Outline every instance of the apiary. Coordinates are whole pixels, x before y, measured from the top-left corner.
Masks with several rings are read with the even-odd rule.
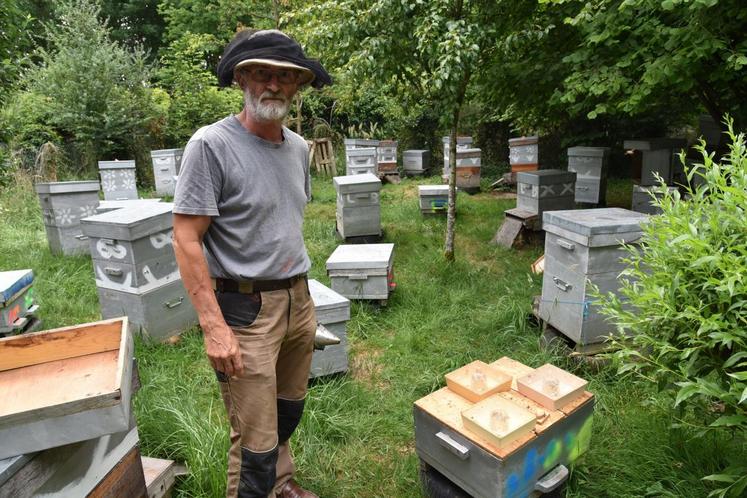
[[[337,229],[341,237],[346,238],[381,234],[381,227],[379,194],[381,187],[381,181],[373,174],[367,173],[365,174],[334,177],[333,181],[337,195],[337,206],[336,213]]]
[[[327,346],[322,350],[316,350],[313,354],[310,374],[312,378],[348,371],[348,345],[346,329],[347,322],[350,318],[350,301],[346,298],[316,280],[310,279],[308,283],[311,296],[315,306],[317,322],[325,326],[328,330],[341,339],[339,344]]]
[[[393,281],[393,261],[394,243],[374,244],[342,245],[338,246],[326,261],[326,268],[331,280],[331,286],[334,291],[351,300],[371,300],[386,301],[395,285]]]
[[[151,155],[156,191],[158,195],[173,196],[175,191],[175,178],[179,173],[183,153],[183,149],[165,149],[161,150],[155,150],[151,151]]]
[[[154,339],[165,339],[196,323],[196,314],[186,295],[178,270],[172,244],[172,203],[153,202],[116,210],[88,217],[82,221],[84,231],[90,239],[90,249],[102,316],[106,318],[127,315],[133,328],[142,332]]]
[[[652,139],[642,139],[624,140],[623,148],[641,153],[640,170],[635,168],[632,176],[641,185],[647,186],[660,184],[655,175],[660,176],[666,184],[671,184],[678,179],[675,170],[681,170],[673,161],[673,155],[686,145],[686,140],[674,138],[656,138]]]
[[[594,400],[593,394],[583,390],[576,390],[560,408],[547,408],[521,392],[510,387],[511,374],[494,364],[510,365],[513,371],[521,370],[529,373],[518,376],[519,382],[537,371],[511,359],[503,359],[488,365],[481,362],[481,366],[509,378],[509,387],[472,402],[448,386],[415,401],[414,408],[416,451],[426,469],[433,468],[469,495],[478,498],[531,496],[535,492],[548,492],[562,484],[568,477],[568,466],[588,449],[591,437]],[[562,374],[576,378],[569,373],[561,370]]]
[[[0,407],[0,459],[12,457],[123,431],[130,428],[131,412],[133,340],[128,328],[126,317],[10,337],[0,339],[0,399],[4,400]]]
[[[418,185],[420,211],[423,214],[446,214],[448,205],[448,185]]]
[[[416,176],[424,174],[430,167],[430,160],[431,156],[429,150],[407,150],[403,152],[403,166],[405,173],[409,176]]]
[[[103,192],[105,200],[116,200],[137,199],[138,195],[136,183],[136,166],[134,160],[115,161],[99,161],[98,164],[101,181],[101,188]]]
[[[654,197],[660,200],[664,195],[664,191],[660,185],[645,186],[639,185],[633,185],[632,202],[631,210],[634,211],[651,215],[661,214],[661,209],[653,204]],[[675,187],[665,187],[671,193],[675,192],[679,189]]]
[[[509,139],[509,160],[512,172],[529,171],[539,170],[539,136],[528,136]]]
[[[539,312],[540,317],[577,344],[584,345],[602,342],[616,330],[599,312],[589,291],[589,284],[597,285],[601,293],[619,292],[618,274],[627,267],[623,260],[628,254],[621,244],[635,244],[642,235],[642,224],[647,220],[647,215],[620,208],[598,209],[559,211],[548,211],[543,214],[543,228],[546,232],[545,245],[545,266]]]
[[[516,174],[517,186],[517,208],[528,212],[535,213],[539,216],[545,211],[570,209],[574,207],[576,173],[550,169],[537,171],[520,172]]]
[[[72,255],[85,254],[89,251],[87,237],[83,235],[80,224],[80,219],[94,214],[99,202],[98,192],[99,188],[99,181],[71,181],[67,182],[36,183],[35,187],[40,203],[49,247],[51,252],[55,254]]]
[[[380,140],[377,150],[378,157],[377,162],[377,170],[379,175],[394,174],[398,173],[397,166],[397,150],[398,142],[390,140]]]
[[[575,203],[604,204],[606,199],[606,189],[609,151],[608,147],[591,147],[580,146],[567,148],[568,162],[568,172],[576,172],[575,195]]]
[[[12,334],[22,331],[38,307],[35,301],[33,285],[34,275],[32,269],[0,271],[0,336]]]
[[[346,150],[346,175],[356,175],[369,173],[375,175],[377,172],[377,149],[374,147],[367,147],[363,148],[350,149]]]

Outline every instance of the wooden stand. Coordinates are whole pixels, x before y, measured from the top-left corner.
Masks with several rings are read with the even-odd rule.
[[[327,138],[316,139],[311,143],[310,150],[309,163],[314,164],[316,171],[328,176],[336,176],[336,168],[334,150],[331,141]]]
[[[536,213],[516,208],[505,210],[505,220],[490,243],[498,245],[508,248],[518,248],[533,242],[541,238],[542,230],[542,221]]]

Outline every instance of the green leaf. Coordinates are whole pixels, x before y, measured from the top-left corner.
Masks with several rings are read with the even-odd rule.
[[[742,426],[747,424],[747,416],[743,415],[723,415],[710,424],[709,426],[714,427],[725,427]]]

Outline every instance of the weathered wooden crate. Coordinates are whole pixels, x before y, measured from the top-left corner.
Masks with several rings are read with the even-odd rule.
[[[139,438],[133,413],[130,428],[120,432],[37,452],[0,460],[0,498],[28,498],[41,496],[82,497],[88,496],[120,461],[134,448],[138,445]]]
[[[130,422],[131,404],[133,342],[126,317],[0,339],[0,412],[0,458],[7,458],[128,430]]]
[[[25,269],[0,272],[0,334],[9,334],[24,328],[28,320],[28,315],[35,312],[38,307],[35,302],[33,286],[34,275],[32,269]]]
[[[98,164],[101,181],[101,186],[105,200],[118,200],[137,199],[138,195],[136,181],[136,166],[134,160],[115,161],[99,161]]]
[[[544,211],[573,209],[575,201],[575,188],[576,173],[549,169],[545,170],[526,172],[520,172],[516,174],[517,184],[517,208],[530,212],[537,213],[540,217]]]
[[[539,170],[539,136],[528,136],[509,139],[509,160],[512,172]]]
[[[89,237],[91,253],[97,287],[129,292],[142,293],[170,283],[180,279],[172,244],[173,221],[172,216],[173,203],[148,202],[84,218],[81,223],[84,234]]]
[[[158,195],[164,195],[173,196],[175,191],[175,185],[176,183],[174,179],[179,173],[183,153],[183,149],[164,149],[162,150],[155,150],[151,151],[151,155],[156,191]]]
[[[88,241],[81,231],[80,219],[94,214],[99,202],[98,194],[99,188],[99,181],[71,181],[64,182],[36,183],[35,188],[39,198],[49,247],[52,253],[68,255],[86,254],[88,250]]]
[[[543,216],[543,228],[547,234],[545,242],[545,266],[539,312],[540,317],[579,345],[585,345],[603,342],[616,328],[600,314],[593,298],[589,293],[589,284],[597,285],[602,293],[619,292],[618,274],[626,267],[621,258],[627,254],[621,247],[621,243],[635,244],[642,235],[641,223],[645,222],[647,215],[619,208],[545,212]]]
[[[639,180],[640,185],[655,185],[660,184],[655,175],[656,173],[668,184],[680,179],[674,171],[681,171],[678,160],[673,163],[673,155],[687,144],[686,140],[675,138],[655,138],[653,139],[640,139],[624,140],[623,148],[640,152],[642,155],[640,172],[634,170],[633,175],[634,180]]]
[[[156,341],[162,341],[180,333],[198,323],[196,312],[189,299],[181,278],[162,285],[150,288],[145,291],[129,292],[102,287],[97,288],[102,318],[126,315],[129,319],[132,331]]]
[[[418,186],[420,211],[424,214],[446,214],[448,205],[448,185],[423,185]]]
[[[594,398],[591,393],[585,392],[559,410],[548,410],[514,390],[499,393],[474,404],[446,387],[414,402],[416,452],[422,461],[442,474],[453,483],[474,498],[516,497],[529,496],[536,492],[548,491],[569,476],[567,467],[589,448],[591,438]],[[507,423],[515,430],[509,438],[500,428],[490,426],[490,419],[496,411],[506,406],[510,408],[511,413],[506,413]],[[478,423],[486,430],[475,430]]]
[[[633,185],[632,202],[631,210],[634,211],[651,215],[661,214],[661,209],[653,204],[653,198],[655,197],[659,199],[663,198],[665,190],[659,185],[646,186],[638,185]],[[678,190],[677,187],[667,187],[668,192],[674,192]]]
[[[341,340],[339,344],[327,346],[322,350],[315,350],[313,354],[310,375],[314,378],[348,371],[348,344],[346,326],[347,322],[350,318],[350,301],[346,298],[315,280],[311,279],[308,282],[311,296],[314,302],[317,322],[323,325]]]
[[[87,498],[106,498],[117,497],[148,498],[147,490],[142,463],[142,459],[138,445],[132,448],[98,484],[89,494]]]
[[[337,229],[343,238],[371,235],[381,235],[381,229],[379,193],[381,188],[381,182],[375,175],[367,174],[343,176],[332,178],[337,195],[337,207],[336,211]]]
[[[609,147],[593,147],[579,146],[567,148],[568,162],[568,171],[576,172],[575,201],[581,203],[601,204],[605,203],[609,152]]]
[[[346,175],[356,175],[369,173],[373,175],[377,174],[377,153],[375,147],[366,147],[364,148],[346,149]]]
[[[429,150],[407,150],[403,152],[403,167],[406,174],[415,176],[423,174],[430,166],[431,155]]]
[[[456,162],[456,186],[468,193],[474,193],[480,190],[481,168],[481,149],[477,148],[458,148]],[[448,183],[448,179],[450,168],[445,167],[443,177],[444,183]]]
[[[394,243],[379,244],[339,245],[326,261],[327,272],[331,279],[331,286],[334,291],[351,300],[387,300],[390,292],[393,288],[393,261]]]
[[[95,214],[100,214],[120,209],[146,206],[151,203],[160,202],[161,198],[149,198],[147,199],[117,200],[105,200],[99,201],[99,205],[96,207]]]

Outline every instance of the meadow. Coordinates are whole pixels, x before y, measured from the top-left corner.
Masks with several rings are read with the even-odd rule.
[[[444,374],[477,358],[489,362],[506,355],[535,368],[549,361],[591,381],[588,389],[597,395],[591,448],[572,468],[566,495],[573,497],[638,496],[701,497],[713,488],[699,477],[719,471],[737,443],[728,440],[696,438],[687,426],[687,415],[671,411],[671,399],[650,387],[618,375],[613,367],[594,369],[580,365],[558,351],[543,348],[538,324],[530,318],[532,297],[540,293],[541,277],[530,273],[530,264],[543,252],[540,246],[511,251],[488,243],[515,201],[484,192],[473,196],[458,194],[456,262],[446,263],[442,255],[446,218],[423,218],[418,210],[417,183],[439,181],[434,177],[383,186],[381,198],[384,241],[395,243],[395,291],[385,308],[354,301],[348,326],[351,370],[345,375],[322,379],[311,383],[304,418],[292,440],[300,483],[323,497],[422,497],[414,443],[412,402],[444,385]],[[143,454],[177,460],[188,465],[189,474],[177,482],[176,497],[218,497],[224,494],[228,428],[214,375],[203,353],[201,334],[197,328],[185,332],[177,344],[136,343],[136,354],[142,386],[134,401]],[[19,174],[13,185],[0,192],[0,270],[34,268],[44,329],[98,320],[100,314],[90,258],[53,256],[48,250],[39,206],[29,178]],[[339,242],[334,236],[335,194],[330,178],[313,178],[313,199],[306,211],[305,238],[312,261],[311,277],[329,285],[324,262]],[[629,207],[631,182],[613,179],[608,196],[609,205]]]

